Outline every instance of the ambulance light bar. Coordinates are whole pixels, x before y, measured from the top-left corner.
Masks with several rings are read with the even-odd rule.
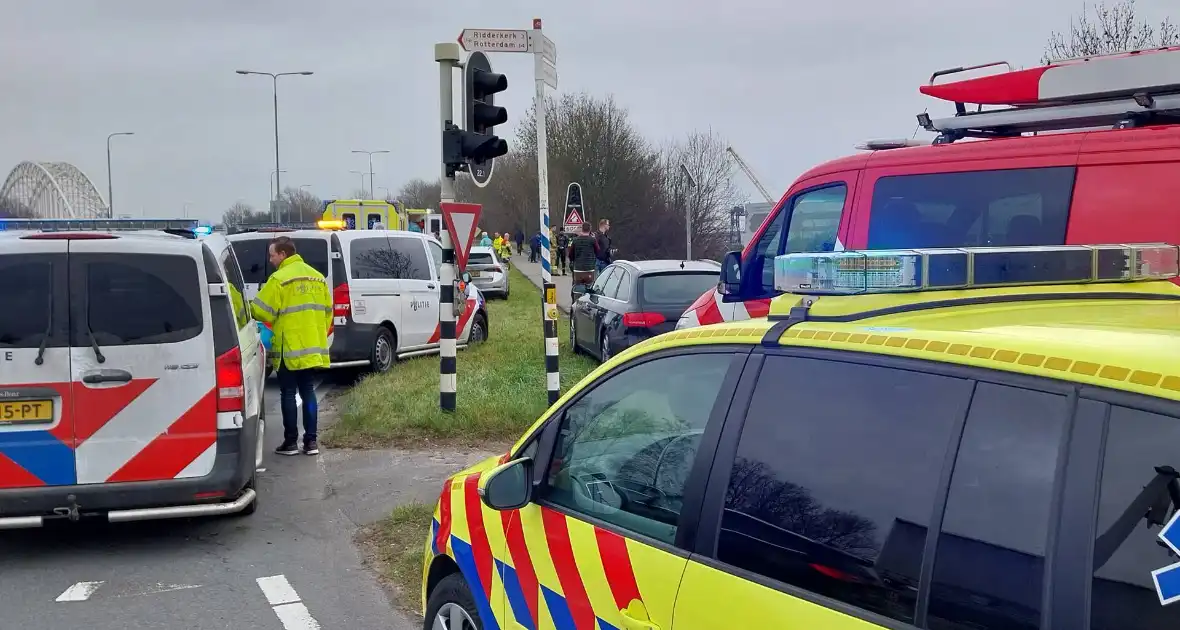
[[[0,219],[0,231],[39,231],[43,232],[116,231],[151,230],[189,230],[199,234],[201,228],[199,219],[103,219]]]
[[[317,222],[317,228],[324,230],[343,230],[347,228],[347,223],[343,220],[329,220],[325,219]]]
[[[1013,286],[1123,282],[1170,279],[1180,276],[1180,247],[1166,244],[1113,244],[1067,246],[999,247],[858,251],[788,254],[775,257],[775,289],[788,293],[811,295],[852,295]]]

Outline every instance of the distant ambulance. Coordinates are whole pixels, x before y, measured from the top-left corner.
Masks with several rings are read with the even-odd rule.
[[[405,222],[393,204],[383,200],[329,200],[325,201],[322,219],[326,221],[343,221],[343,229],[374,229],[380,227],[390,230],[400,230],[405,229]]]

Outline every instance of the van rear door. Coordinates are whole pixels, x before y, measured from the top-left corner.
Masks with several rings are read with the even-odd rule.
[[[77,479],[80,484],[160,480],[205,476],[212,470],[216,452],[217,416],[215,353],[209,304],[205,297],[206,278],[199,243],[179,243],[171,238],[122,238],[73,241],[70,245],[69,265],[72,395],[74,400]]]
[[[0,309],[0,488],[72,485],[76,482],[73,412],[70,390],[70,354],[68,343],[69,294],[67,280],[67,240],[22,240],[17,248],[5,242],[6,253],[0,253],[0,298],[5,306]]]

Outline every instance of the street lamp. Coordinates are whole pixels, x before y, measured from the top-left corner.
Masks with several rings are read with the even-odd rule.
[[[687,203],[687,198],[685,204],[686,226],[686,260],[692,260],[691,247],[691,204]],[[687,181],[689,185],[694,191],[698,191],[697,182],[685,164],[682,162],[679,167],[681,174]]]
[[[367,154],[369,161],[369,172],[370,183],[369,196],[372,197],[376,195],[373,189],[374,184],[372,155],[377,154],[387,154],[391,152],[388,150],[378,150],[374,151],[360,150],[352,150],[352,153]]]
[[[132,136],[135,132],[116,132],[108,135],[106,143],[107,153],[108,183],[108,218],[113,218],[113,182],[111,170],[111,138],[118,136]]]
[[[385,192],[385,198],[387,198],[391,197],[390,189],[386,187],[379,187],[382,188]]]
[[[361,191],[363,195],[367,195],[365,184],[365,177],[368,173],[364,171],[355,170],[351,170],[348,172],[355,174],[359,174],[361,181]]]
[[[272,170],[269,175],[268,185],[273,187],[270,189],[272,200],[278,200],[280,192],[277,187],[278,179],[278,173],[285,173],[288,171],[284,169],[282,170]]]
[[[302,190],[305,188],[309,188],[312,186],[309,184],[304,184],[299,186],[299,189]]]
[[[311,76],[313,72],[307,71],[276,73],[263,72],[247,70],[237,70],[236,73],[240,75],[251,75],[268,76],[272,78],[274,110],[275,157],[275,187],[276,195],[274,199],[277,202],[277,194],[281,191],[279,173],[281,172],[279,162],[279,136],[278,115],[277,82],[278,78],[284,76]],[[277,222],[277,204],[272,210],[273,219]]]

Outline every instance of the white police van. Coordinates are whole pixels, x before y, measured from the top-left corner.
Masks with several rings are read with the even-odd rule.
[[[229,235],[228,239],[244,269],[247,301],[254,298],[273,270],[268,259],[269,242],[280,235],[290,237],[303,260],[324,275],[333,291],[334,319],[330,337],[330,367],[366,367],[376,372],[387,372],[397,359],[438,353],[440,336],[439,317],[441,245],[433,236],[415,232],[392,230],[299,229],[292,227],[264,227]],[[485,298],[472,282],[463,284],[464,300],[456,331],[459,348],[484,341],[490,332]],[[336,226],[326,220],[320,224]]]
[[[0,219],[0,292],[5,301],[0,311],[0,529],[41,526],[46,520],[103,517],[113,522],[252,512],[256,509],[255,473],[263,454],[265,353],[242,293],[244,284],[233,252],[223,234],[197,235],[195,220],[22,220]]]

